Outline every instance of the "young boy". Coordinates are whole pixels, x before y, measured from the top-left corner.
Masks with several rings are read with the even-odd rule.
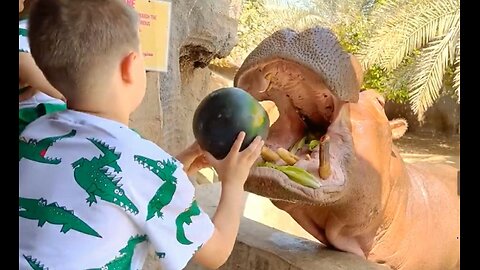
[[[19,135],[27,125],[39,117],[46,114],[66,109],[66,105],[64,102],[64,98],[46,79],[41,71],[37,66],[30,53],[30,48],[28,40],[28,29],[27,24],[28,20],[24,19],[19,21]],[[19,0],[19,13],[24,12],[24,0]]]
[[[137,14],[121,0],[39,0],[32,7],[30,19],[30,39],[32,55],[46,77],[68,100],[68,110],[46,115],[29,124],[20,137],[19,257],[20,269],[89,269],[141,269],[147,252],[147,243],[153,246],[164,269],[183,269],[192,257],[207,268],[215,269],[222,265],[231,253],[237,233],[244,203],[243,186],[249,170],[259,155],[263,142],[258,136],[244,151],[238,151],[245,135],[242,131],[224,160],[216,160],[208,153],[203,153],[195,143],[175,159],[153,143],[144,139],[128,128],[129,116],[141,102],[145,93],[146,79],[143,58],[139,43]],[[219,205],[212,221],[199,207],[194,196],[194,189],[185,172],[197,167],[203,155],[217,171],[222,183],[222,193]]]

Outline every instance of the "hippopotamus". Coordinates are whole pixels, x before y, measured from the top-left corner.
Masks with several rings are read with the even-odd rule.
[[[338,250],[352,253],[374,262],[399,270],[459,269],[459,194],[457,188],[457,169],[443,164],[411,164],[404,162],[398,149],[393,142],[404,134],[408,127],[405,119],[388,120],[384,110],[385,98],[373,90],[361,88],[363,77],[362,67],[356,57],[344,51],[333,32],[327,28],[315,27],[299,32],[289,29],[279,30],[261,42],[247,57],[235,75],[234,86],[244,89],[259,101],[270,101],[275,103],[277,110],[277,120],[271,125],[259,163],[266,161],[279,166],[293,166],[311,174],[315,182],[312,186],[293,181],[286,173],[271,166],[253,166],[245,186],[245,190],[270,199],[275,206],[286,212],[304,229],[323,244]],[[302,139],[309,136],[315,138],[317,145],[298,144]]]

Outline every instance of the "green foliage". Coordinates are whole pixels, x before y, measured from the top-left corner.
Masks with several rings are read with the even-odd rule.
[[[234,61],[243,59],[264,39],[270,35],[270,34],[279,29],[279,18],[272,16],[266,8],[265,9],[264,1],[260,0],[244,0],[243,2],[242,11],[239,19],[238,32],[238,43],[233,49],[229,57]]]
[[[386,99],[401,103],[407,103],[409,97],[408,93],[407,82],[397,79],[399,74],[392,71],[388,71],[380,66],[376,65],[366,70],[364,76],[363,88],[370,89],[374,89],[384,95]],[[353,54],[357,54],[370,36],[369,29],[369,22],[367,18],[358,14],[352,23],[341,22],[332,29],[338,37],[340,43],[346,51]],[[404,62],[404,66],[408,65]],[[410,61],[405,62],[411,62],[411,58]]]
[[[416,53],[414,64],[409,66],[410,71],[402,74],[408,78],[409,99],[412,109],[421,120],[425,112],[443,93],[445,89],[452,89],[458,97],[460,90],[459,82],[460,78],[460,4],[458,0],[426,0],[420,1],[388,0],[382,8],[370,15],[375,21],[372,26],[379,25],[360,52],[362,65],[367,68],[377,65],[388,70],[398,70],[406,59]],[[447,76],[449,68],[453,68],[452,76]],[[378,16],[383,23],[379,23]],[[448,87],[446,83],[453,86]]]
[[[291,5],[286,8],[282,1],[269,0],[270,5],[277,3],[279,9],[267,10],[262,0],[244,0],[242,12],[239,22],[238,37],[239,42],[229,57],[230,61],[241,62],[263,39],[280,28],[288,27],[299,30],[318,25],[331,28],[336,34],[345,50],[358,56],[364,65],[365,71],[363,87],[378,90],[388,99],[403,103],[410,101],[413,109],[421,115],[434,101],[439,95],[446,91],[459,99],[460,85],[460,66],[459,11],[458,0],[313,0],[301,5]]]
[[[386,70],[378,66],[373,66],[364,73],[364,79],[363,88],[370,89],[374,89],[383,94],[387,100],[391,100],[400,103],[404,103],[408,102],[409,95],[407,85],[405,81],[402,82],[394,79],[396,77],[394,72]]]
[[[291,6],[287,9],[278,11],[279,10],[272,11],[270,16],[277,16],[282,18],[284,27],[289,27],[300,30],[317,25],[328,27],[334,32],[343,48],[348,52],[356,55],[364,46],[367,43],[373,32],[372,21],[368,15],[377,10],[379,6],[389,0],[350,0],[332,1],[318,0],[316,1],[310,1],[311,5],[308,9]],[[408,102],[408,91],[406,81],[398,79],[398,72],[388,71],[378,66],[372,66],[365,70],[363,88],[374,89],[383,94],[387,99],[402,103]]]

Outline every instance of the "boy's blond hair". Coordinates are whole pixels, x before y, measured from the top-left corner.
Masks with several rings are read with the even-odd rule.
[[[31,52],[37,64],[51,84],[61,92],[68,100],[77,96],[90,95],[89,89],[102,87],[102,83],[109,79],[125,54],[132,50],[137,51],[139,47],[138,26],[138,20],[137,13],[122,0],[37,0],[32,5],[29,20],[29,37]]]

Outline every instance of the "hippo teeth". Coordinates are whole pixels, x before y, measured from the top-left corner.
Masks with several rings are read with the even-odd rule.
[[[320,149],[319,156],[319,167],[318,171],[319,175],[322,179],[326,179],[330,176],[331,172],[330,161],[329,148],[330,142],[330,138],[327,134],[321,137],[319,144]]]

